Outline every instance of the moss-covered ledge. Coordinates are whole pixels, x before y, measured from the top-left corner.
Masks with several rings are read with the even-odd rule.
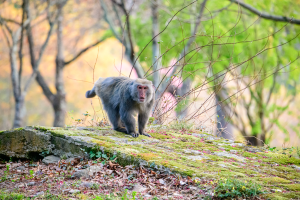
[[[300,197],[300,159],[292,156],[271,152],[264,148],[260,148],[248,146],[241,142],[222,139],[199,131],[182,132],[174,130],[164,129],[149,129],[152,138],[141,136],[134,138],[130,136],[110,130],[110,128],[87,127],[53,128],[49,127],[33,126],[29,127],[0,132],[0,154],[11,157],[28,158],[34,153],[41,153],[45,152],[63,157],[85,156],[86,152],[95,151],[104,151],[108,153],[117,155],[117,161],[121,164],[135,164],[153,167],[159,170],[174,172],[193,177],[215,179],[226,177],[238,179],[245,181],[252,181],[260,183],[267,191],[279,189],[283,191],[282,193],[271,193],[266,196],[273,198],[291,198]]]

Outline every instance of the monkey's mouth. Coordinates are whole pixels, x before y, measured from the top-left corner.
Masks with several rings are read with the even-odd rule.
[[[140,102],[144,102],[145,100],[145,98],[144,97],[140,97],[139,100]]]

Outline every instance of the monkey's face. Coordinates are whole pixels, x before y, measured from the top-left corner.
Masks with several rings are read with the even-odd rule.
[[[147,85],[141,84],[134,84],[133,87],[134,93],[133,97],[134,95],[134,100],[138,102],[139,103],[145,103],[150,101],[152,97],[152,88]]]

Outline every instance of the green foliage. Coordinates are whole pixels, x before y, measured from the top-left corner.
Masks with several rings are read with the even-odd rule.
[[[151,124],[155,121],[155,118],[154,117],[150,117],[148,123]]]
[[[25,196],[23,194],[11,193],[0,192],[0,199],[3,200],[21,200],[25,199]]]
[[[96,196],[93,198],[91,199],[96,200],[135,200],[140,198],[136,198],[137,194],[137,193],[138,192],[134,191],[130,194],[129,192],[128,194],[128,189],[125,189],[123,193],[116,195],[117,194],[104,195],[100,195]],[[155,197],[153,198],[152,199],[152,200],[156,200],[159,198]]]
[[[109,155],[109,154],[97,149],[94,149],[89,152],[89,156],[92,160],[93,159],[101,160],[103,164],[107,163],[105,162],[110,160],[112,161],[116,159],[118,157],[114,154]]]
[[[246,198],[253,197],[258,195],[264,193],[261,189],[261,186],[257,184],[250,182],[245,181],[245,182],[240,181],[235,179],[222,179],[220,180],[219,180],[218,184],[215,189],[215,196],[222,199],[231,198],[237,198],[241,197]]]
[[[194,80],[194,84],[201,85],[205,79],[211,87],[216,84],[214,78],[217,73],[224,73],[233,65],[237,65],[236,72],[239,77],[248,77],[242,81],[246,85],[252,85],[248,90],[252,90],[250,102],[245,102],[253,109],[250,117],[255,120],[246,134],[256,136],[266,134],[262,128],[264,123],[277,125],[285,134],[286,131],[278,120],[280,113],[287,111],[289,105],[281,102],[266,101],[268,93],[271,92],[271,97],[282,89],[288,94],[284,98],[288,99],[295,95],[296,88],[294,84],[298,79],[300,71],[295,68],[300,65],[300,60],[296,60],[298,56],[300,37],[296,37],[300,30],[299,26],[262,19],[258,20],[258,16],[250,12],[246,15],[224,9],[227,5],[230,10],[240,10],[239,5],[227,1],[211,0],[205,6],[204,15],[197,32],[195,40],[181,61],[186,64],[180,74],[184,80],[187,76]],[[177,13],[183,6],[181,1],[172,0],[161,2],[168,10],[168,14],[161,8],[159,12],[159,29],[164,31],[159,35],[160,39],[159,44],[162,57],[159,61],[163,68],[168,67],[173,59],[177,60],[191,34],[194,24],[189,22],[198,14],[202,2],[196,2]],[[131,17],[133,35],[138,48],[137,54],[144,68],[148,70],[153,64],[151,57],[152,47],[151,43],[146,47],[152,36],[152,22],[150,18],[144,19],[144,11],[150,6],[147,1],[135,15]],[[273,1],[265,0],[255,1],[244,1],[259,10],[276,15],[287,16],[300,19],[300,9],[299,2],[290,0],[282,1]],[[182,110],[189,101],[177,103],[176,111]],[[230,96],[237,91],[222,87],[223,92]],[[231,124],[240,123],[236,119],[226,118]],[[235,102],[230,97],[226,102],[236,107]],[[272,136],[269,131],[265,142],[269,143]],[[277,67],[283,67],[287,66],[276,73]],[[208,64],[212,72],[208,76]],[[264,114],[263,119],[260,119],[260,113]],[[176,17],[169,21],[176,12]],[[280,48],[273,48],[281,44]],[[189,0],[183,5],[188,5]],[[232,75],[230,71],[226,74]],[[292,64],[289,63],[295,60]]]
[[[9,173],[9,170],[10,168],[8,164],[6,167],[6,171],[5,169],[3,176],[1,178],[1,182],[3,182],[7,180],[7,177]]]

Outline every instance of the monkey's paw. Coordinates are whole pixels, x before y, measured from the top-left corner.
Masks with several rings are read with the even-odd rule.
[[[135,138],[137,138],[139,135],[139,133],[131,132],[133,133],[130,133],[131,136]]]
[[[144,132],[140,134],[143,135],[144,135],[148,137],[153,137],[149,134]]]

